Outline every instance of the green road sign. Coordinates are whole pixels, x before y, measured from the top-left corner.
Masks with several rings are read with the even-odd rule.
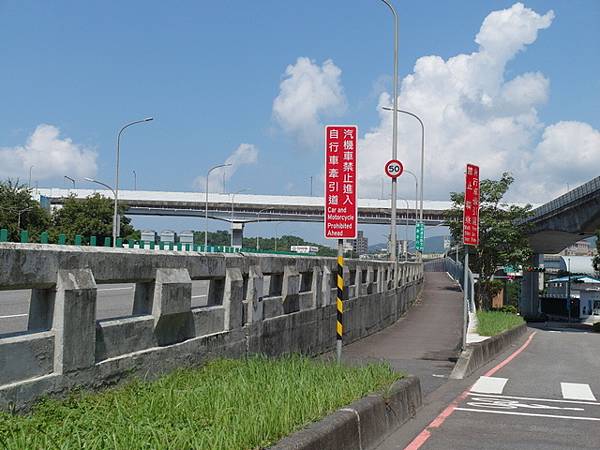
[[[424,230],[425,228],[423,223],[418,223],[416,224],[415,233],[415,247],[417,251],[421,251],[422,252],[424,248]]]

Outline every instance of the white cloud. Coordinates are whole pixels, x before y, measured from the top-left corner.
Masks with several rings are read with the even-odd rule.
[[[550,81],[538,72],[521,74],[509,80],[505,79],[506,64],[537,39],[538,32],[550,26],[555,15],[551,10],[543,16],[517,2],[510,8],[490,13],[485,19],[475,40],[480,48],[471,54],[459,54],[446,60],[436,55],[421,57],[416,61],[413,72],[403,79],[399,96],[399,108],[414,112],[422,118],[426,126],[425,199],[447,199],[449,190],[462,190],[464,165],[468,162],[480,164],[483,177],[496,178],[504,171],[512,171],[517,181],[513,190],[520,200],[536,202],[550,199],[553,192],[548,190],[559,179],[570,181],[574,185],[592,178],[600,160],[600,149],[597,130],[584,123],[562,122],[545,128],[538,116],[537,108],[548,100]],[[378,196],[384,164],[391,157],[392,113],[381,110],[381,106],[391,106],[392,98],[383,92],[378,103],[379,124],[364,135],[359,143],[361,195]],[[418,174],[420,163],[420,126],[414,118],[399,113],[398,155],[408,169]],[[412,198],[415,185],[411,177],[400,177],[399,194]],[[551,167],[550,171],[545,169],[546,163]],[[566,174],[564,167],[571,167]]]
[[[212,171],[209,178],[209,192],[218,193],[224,192],[225,188],[224,184],[230,179],[241,166],[256,163],[258,159],[258,150],[255,145],[243,143],[223,162],[226,164],[231,164],[231,166],[218,168]],[[194,181],[194,187],[206,191],[206,176],[199,176]]]
[[[284,131],[288,132],[299,138],[302,144],[309,146],[317,146],[322,140],[324,119],[344,112],[347,105],[340,78],[342,71],[331,60],[327,60],[320,66],[306,57],[299,57],[294,65],[289,65],[286,69],[284,78],[280,85],[280,91],[273,103],[273,114],[274,118]]]
[[[0,148],[0,177],[5,178],[9,177],[24,180],[29,176],[29,167],[34,166],[32,171],[34,180],[41,180],[56,177],[62,177],[66,174],[75,177],[94,176],[97,170],[97,153],[93,150],[74,143],[70,138],[61,138],[59,129],[53,125],[39,124],[23,146]]]

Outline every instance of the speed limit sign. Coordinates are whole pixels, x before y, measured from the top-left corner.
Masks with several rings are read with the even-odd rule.
[[[392,178],[396,178],[400,176],[403,172],[403,167],[402,163],[398,160],[391,160],[386,163],[385,167],[385,171],[388,176]]]

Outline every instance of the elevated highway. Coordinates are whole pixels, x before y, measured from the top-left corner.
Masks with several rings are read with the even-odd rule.
[[[235,202],[232,206],[232,196],[228,194],[212,194],[208,195],[208,214],[210,218],[229,222],[244,223],[266,221],[323,222],[324,208],[324,199],[319,197],[260,195],[235,195]],[[126,215],[204,217],[206,202],[205,193],[192,192],[134,191],[119,191],[119,201],[126,205]],[[389,224],[391,219],[390,200],[359,199],[358,222],[362,224]],[[71,195],[83,199],[95,193],[112,198],[112,192],[107,190],[42,188],[38,190],[40,196],[47,197],[53,207],[59,207]],[[452,207],[450,201],[424,201],[423,221],[427,225],[438,225],[444,222],[444,212]],[[410,210],[401,207],[404,202],[399,201],[398,216],[399,224],[404,224],[408,213],[408,223],[414,225],[415,221],[415,201],[409,201]]]

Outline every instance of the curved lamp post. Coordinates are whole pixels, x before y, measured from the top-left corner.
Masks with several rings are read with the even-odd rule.
[[[393,81],[393,128],[392,151],[392,159],[397,159],[397,108],[398,66],[398,16],[396,10],[388,0],[381,0],[390,10],[393,15],[394,23],[394,34]],[[396,203],[397,179],[392,177],[391,210],[391,243],[392,245],[391,260],[397,261],[396,248]]]
[[[73,188],[74,190],[75,188],[75,179],[72,178],[72,177],[65,175],[64,178],[72,182]]]
[[[418,201],[419,197],[418,190],[418,186],[419,186],[417,177],[412,171],[408,170],[405,169],[404,172],[409,174],[414,178],[415,184],[415,224],[417,223],[418,219]]]
[[[420,217],[419,219],[422,223],[423,219],[423,201],[424,167],[424,144],[425,128],[423,122],[419,116],[409,111],[397,109],[394,106],[394,109],[387,107],[382,107],[382,109],[395,112],[398,112],[409,115],[417,119],[421,127],[421,147],[420,176]]]
[[[121,136],[125,129],[133,125],[151,121],[154,120],[153,117],[147,117],[147,118],[130,122],[121,127],[118,133],[117,137],[116,160],[115,179],[114,202],[113,225],[113,247],[116,247],[116,242],[118,231],[118,202],[119,180],[119,173],[120,151],[120,144]]]
[[[112,192],[116,202],[117,195],[115,191],[112,187],[107,184],[97,180],[87,177],[83,179],[89,182],[97,184],[107,188],[108,189]],[[116,247],[116,235],[115,230],[119,229],[118,228],[118,222],[119,220],[118,211],[113,214],[113,224],[112,228],[113,232],[113,247]]]
[[[221,164],[211,167],[208,171],[206,177],[206,183],[205,206],[205,237],[204,250],[207,251],[208,243],[208,204],[209,182],[209,177],[211,172],[217,168],[230,166],[233,165],[228,163],[226,164]]]

